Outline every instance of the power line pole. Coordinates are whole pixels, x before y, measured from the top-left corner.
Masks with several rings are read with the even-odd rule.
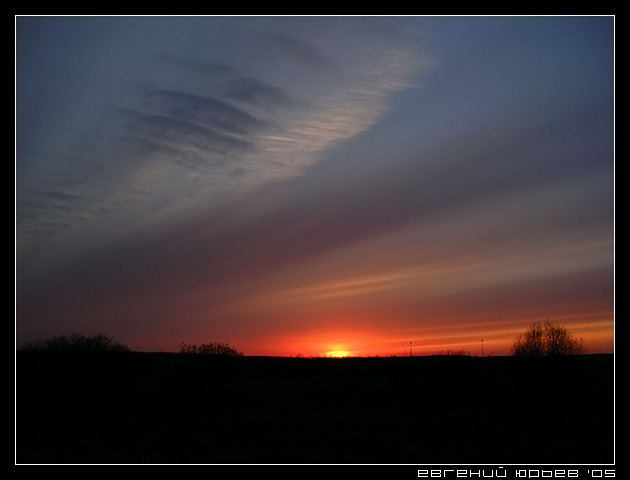
[[[412,353],[412,342],[410,342],[410,357],[413,356]]]
[[[483,358],[484,354],[483,343],[483,339],[481,339],[481,355]]]

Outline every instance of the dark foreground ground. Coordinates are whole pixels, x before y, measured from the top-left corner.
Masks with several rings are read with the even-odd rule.
[[[398,464],[514,463],[525,464],[614,463],[614,360],[612,356],[586,356],[561,358],[449,357],[315,359],[253,357],[227,358],[158,353],[129,353],[98,355],[56,355],[18,352],[16,363],[16,463],[119,463],[168,464],[198,463]]]

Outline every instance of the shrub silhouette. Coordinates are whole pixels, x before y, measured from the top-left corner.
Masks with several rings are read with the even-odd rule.
[[[106,334],[100,333],[89,335],[74,333],[68,336],[64,335],[55,336],[48,339],[29,342],[21,346],[20,351],[35,351],[58,352],[120,352],[131,351],[127,346],[116,341]]]
[[[528,328],[526,332],[518,336],[514,341],[512,347],[512,354],[515,356],[545,356],[576,355],[585,353],[586,350],[582,339],[577,340],[565,327],[553,324],[548,320],[544,322],[537,322]]]
[[[240,352],[226,343],[213,342],[205,344],[187,344],[181,341],[180,346],[180,353],[193,354],[218,355],[229,356],[243,356],[243,353]]]
[[[453,350],[439,351],[431,353],[428,355],[443,356],[471,356],[471,352],[467,350],[463,349],[459,349],[461,350]]]

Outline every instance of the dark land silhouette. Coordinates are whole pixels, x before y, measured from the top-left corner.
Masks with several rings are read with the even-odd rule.
[[[611,354],[537,358],[452,356],[330,359],[318,358],[235,357],[173,353],[108,352],[18,352],[16,356],[16,463],[148,463],[155,464],[214,463],[403,464],[506,463],[533,464],[614,463],[614,358]]]

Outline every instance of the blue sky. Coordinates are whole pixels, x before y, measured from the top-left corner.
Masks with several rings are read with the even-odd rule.
[[[614,336],[614,17],[16,17],[16,343],[61,333],[103,331],[139,350],[176,350],[180,341],[229,341],[249,354],[294,355],[343,349],[358,354],[399,354],[412,340],[418,351],[461,349],[475,351],[484,337],[486,349],[506,353],[511,339],[535,320],[557,319],[590,342],[592,350],[612,352]]]

